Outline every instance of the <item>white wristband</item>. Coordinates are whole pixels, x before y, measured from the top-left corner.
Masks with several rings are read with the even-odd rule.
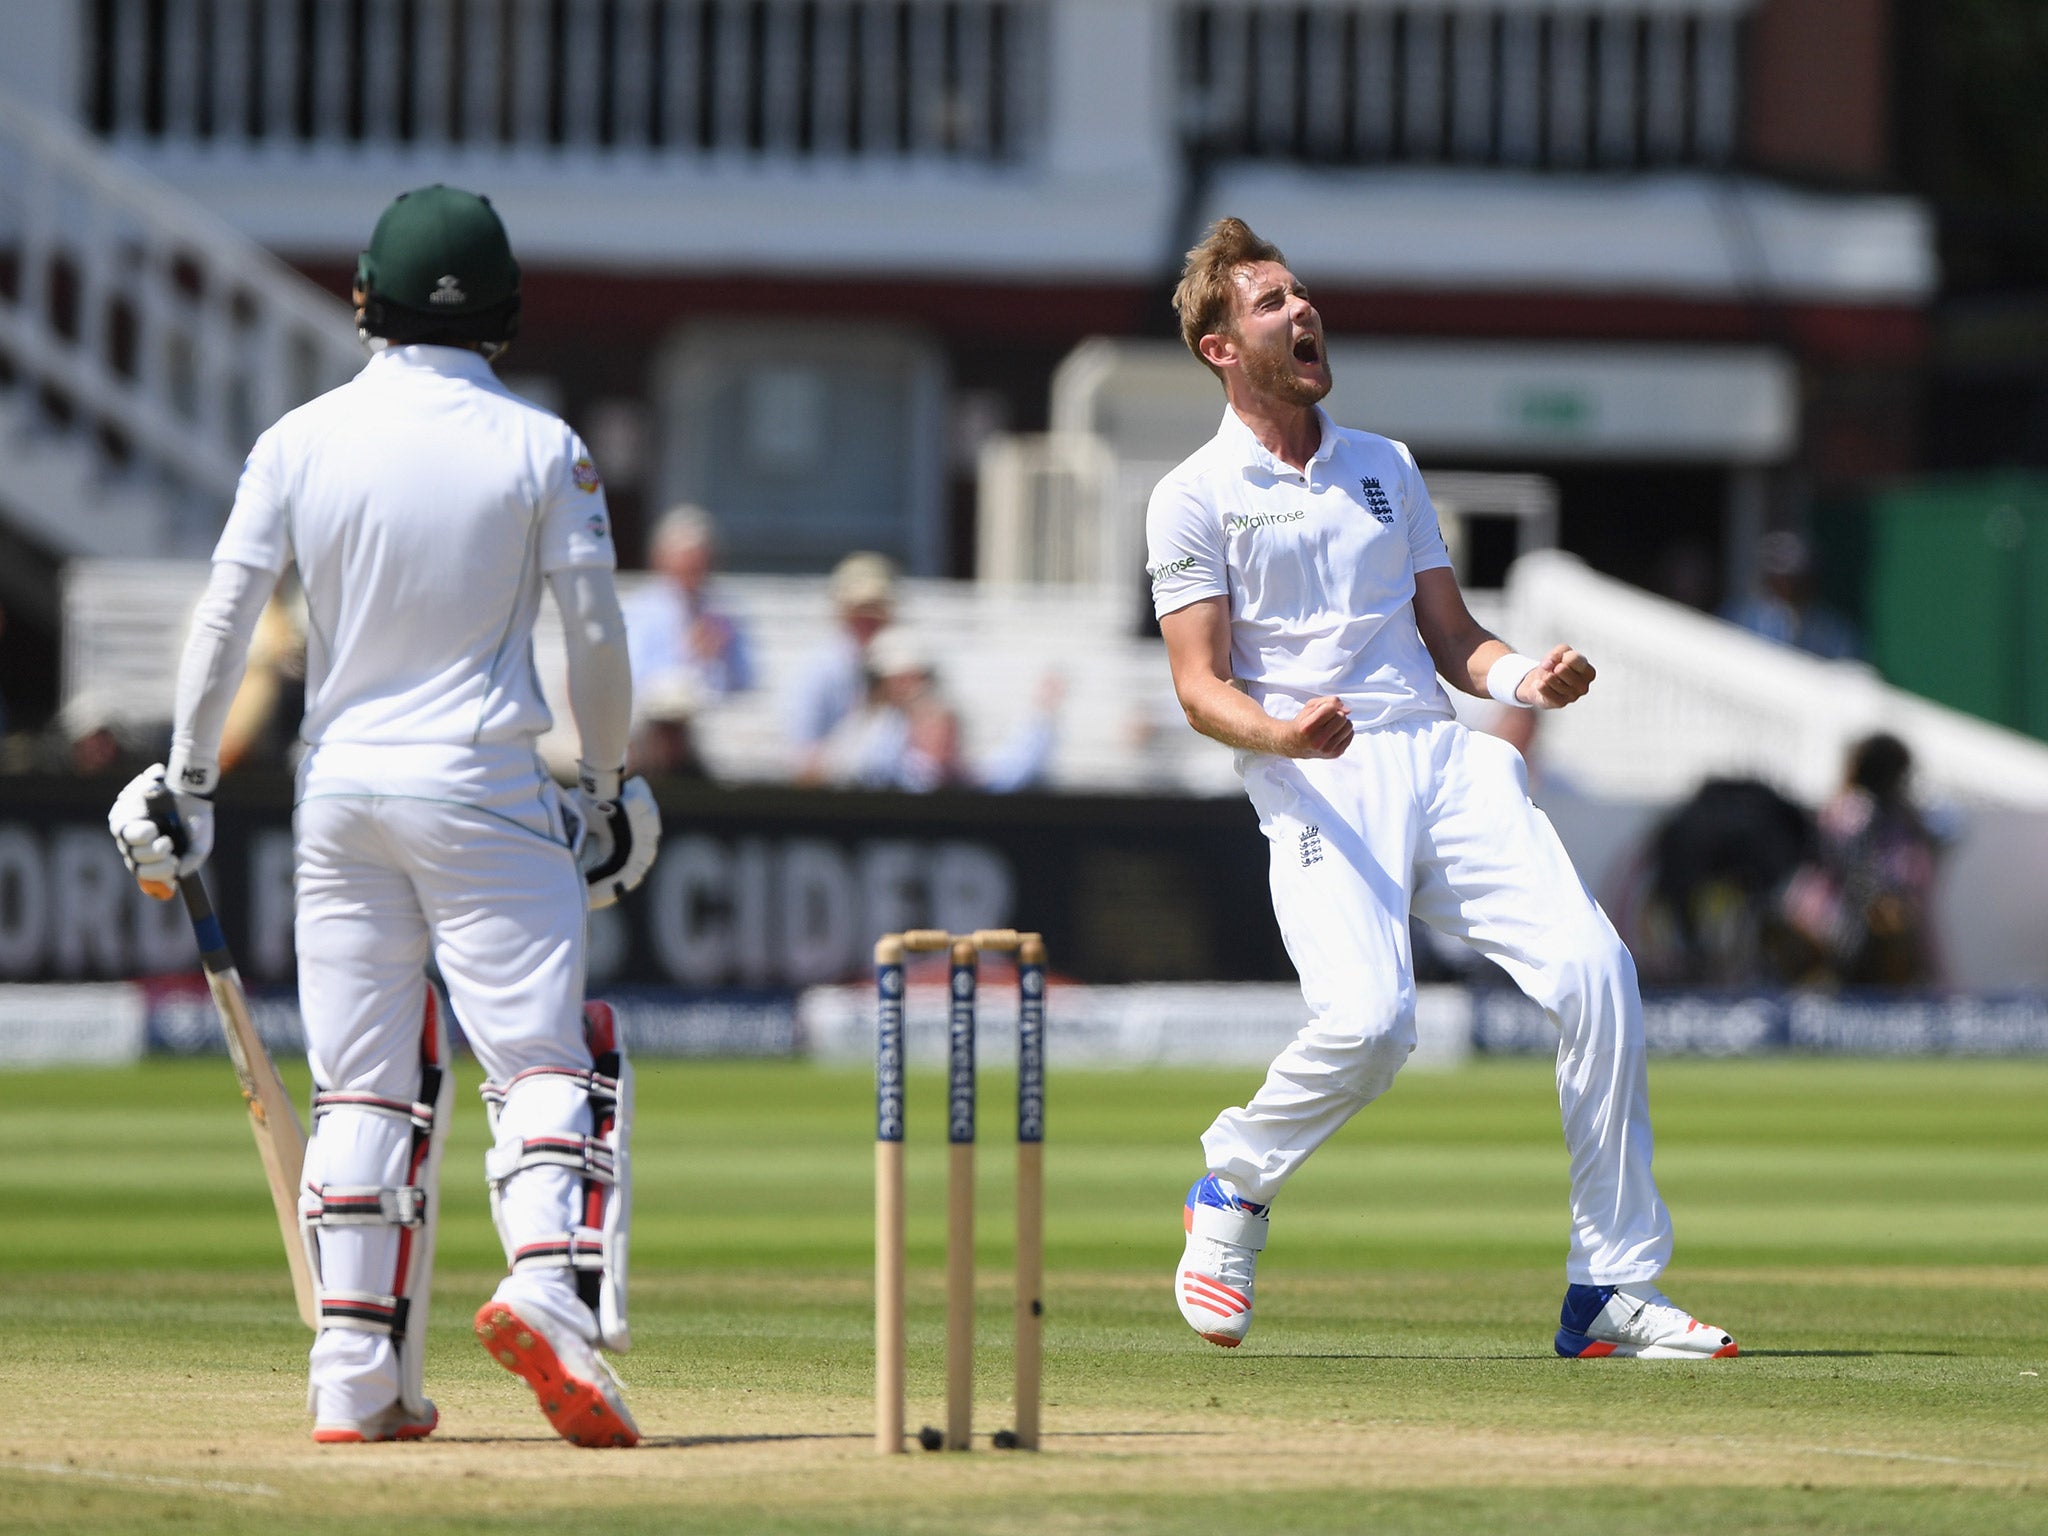
[[[1516,695],[1521,682],[1540,664],[1532,658],[1511,651],[1498,659],[1489,669],[1486,682],[1487,692],[1496,700],[1511,707],[1532,708]]]
[[[614,803],[620,798],[623,773],[623,768],[602,771],[580,761],[577,765],[579,786],[591,798],[602,803]]]

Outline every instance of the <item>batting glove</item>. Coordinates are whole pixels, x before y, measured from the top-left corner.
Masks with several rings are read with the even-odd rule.
[[[143,891],[157,900],[169,900],[176,892],[178,878],[198,870],[211,852],[214,836],[214,808],[210,797],[168,790],[164,765],[158,764],[142,772],[123,789],[109,812],[108,825],[123,859]],[[176,826],[160,822],[150,809],[150,797],[170,794],[176,809]]]
[[[572,838],[591,911],[608,907],[643,881],[654,862],[661,832],[660,814],[646,780],[638,776],[622,781],[620,772],[595,770],[579,762],[577,786],[572,793],[574,814],[582,823],[580,839]]]

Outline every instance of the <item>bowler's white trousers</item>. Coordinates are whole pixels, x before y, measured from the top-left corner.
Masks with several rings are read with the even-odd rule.
[[[1327,761],[1252,755],[1242,761],[1244,782],[1270,843],[1273,908],[1313,1019],[1275,1061],[1249,1104],[1223,1111],[1202,1138],[1209,1168],[1249,1201],[1268,1204],[1315,1149],[1388,1086],[1415,1045],[1415,991],[1408,919],[1411,913],[1497,962],[1560,1029],[1556,1079],[1570,1164],[1570,1282],[1608,1285],[1652,1279],[1666,1267],[1671,1249],[1671,1220],[1654,1182],[1640,998],[1633,960],[1576,873],[1548,820],[1529,802],[1525,766],[1512,746],[1448,720],[1411,718],[1358,733],[1343,757]]]
[[[431,953],[485,1078],[503,1084],[532,1066],[592,1067],[581,1019],[585,974],[586,890],[565,837],[557,794],[529,746],[339,746],[315,748],[301,768],[295,818],[296,945],[301,1009],[315,1084],[323,1091],[366,1093],[410,1102],[418,1092],[425,963]],[[306,1155],[307,1184],[388,1185],[403,1184],[411,1127],[389,1116],[337,1107],[320,1116]],[[398,1364],[387,1336],[329,1329],[318,1334],[312,1351],[312,1383],[325,1416],[358,1419],[382,1411],[398,1394]],[[542,1240],[577,1224],[580,1180],[567,1168],[529,1168],[507,1184],[502,1208],[512,1244]],[[398,1228],[332,1227],[321,1232],[323,1283],[328,1288],[389,1293],[398,1247]],[[542,1078],[537,1091],[512,1095],[500,1117],[499,1139],[590,1132],[588,1099],[559,1079]],[[556,1311],[584,1313],[565,1271],[519,1276],[521,1283],[562,1292]]]

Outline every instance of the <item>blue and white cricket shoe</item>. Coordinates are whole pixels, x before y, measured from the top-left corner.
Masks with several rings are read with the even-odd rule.
[[[1727,1332],[1701,1322],[1674,1304],[1650,1282],[1612,1286],[1568,1285],[1554,1342],[1557,1355],[1573,1358],[1625,1358],[1691,1360],[1735,1357],[1738,1353],[1737,1343]]]
[[[1269,1222],[1268,1207],[1242,1201],[1214,1176],[1205,1176],[1191,1187],[1184,1207],[1185,1248],[1174,1278],[1174,1290],[1182,1316],[1204,1340],[1224,1348],[1237,1348],[1249,1330],[1252,1318],[1254,1275],[1258,1254],[1266,1244]]]

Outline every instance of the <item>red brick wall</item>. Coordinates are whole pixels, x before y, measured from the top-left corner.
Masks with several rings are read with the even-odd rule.
[[[1751,158],[1761,169],[1840,182],[1861,183],[1882,180],[1889,167],[1889,49],[1891,37],[1891,0],[1765,0],[1751,16],[1749,42],[1747,137]]]

